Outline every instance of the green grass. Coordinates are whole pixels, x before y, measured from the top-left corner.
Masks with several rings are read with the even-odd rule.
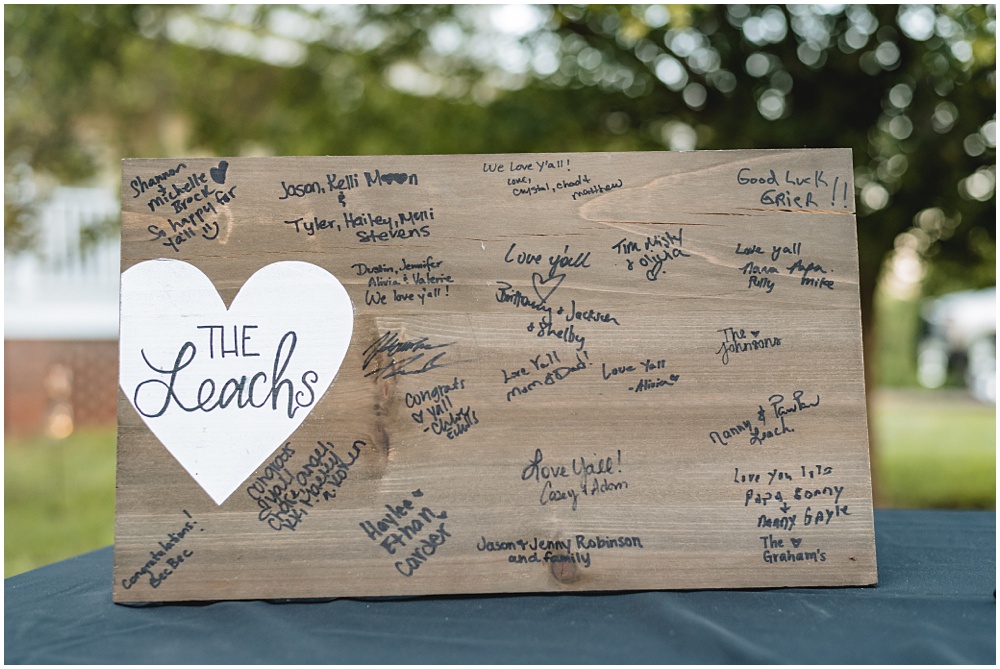
[[[959,508],[996,509],[996,408],[971,401],[960,391],[935,392],[916,390],[883,391],[876,393],[873,427],[876,448],[872,464],[881,506],[921,508]]]
[[[4,501],[5,505],[4,573],[5,577],[113,543],[113,528],[115,485],[115,429],[96,430],[80,430],[62,442],[38,437],[33,439],[5,437]]]
[[[916,366],[918,338],[920,326],[920,303],[915,300],[905,300],[895,299],[879,292],[876,297],[875,308],[876,336],[875,341],[876,349],[873,361],[865,361],[875,365],[875,383],[880,387],[917,387]]]
[[[880,505],[891,507],[954,508],[996,508],[996,409],[964,398],[959,391],[883,390],[875,394],[874,438],[878,447],[872,459]],[[113,543],[115,455],[115,431],[111,429],[79,431],[61,442],[44,439],[6,438],[5,445],[5,577]]]

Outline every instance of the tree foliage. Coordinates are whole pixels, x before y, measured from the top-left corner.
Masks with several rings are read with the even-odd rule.
[[[831,147],[853,148],[865,314],[884,260],[897,248],[930,261],[929,289],[995,283],[995,6],[623,6],[539,6],[532,21],[513,33],[495,28],[496,8],[473,6],[227,6],[7,5],[5,11],[5,241],[9,247],[28,240],[27,214],[44,185],[114,177],[121,156],[280,154],[307,155]]]

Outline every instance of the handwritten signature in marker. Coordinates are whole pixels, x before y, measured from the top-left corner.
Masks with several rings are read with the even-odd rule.
[[[411,340],[401,340],[398,333],[388,330],[364,351],[363,371],[375,364],[373,368],[365,373],[365,377],[375,376],[384,379],[396,376],[420,374],[431,370],[445,367],[453,363],[441,363],[442,358],[447,354],[446,349],[430,356],[429,352],[450,347],[454,342],[439,344],[429,344],[427,336]],[[394,357],[403,353],[412,354],[399,358]],[[380,361],[387,361],[383,365]]]

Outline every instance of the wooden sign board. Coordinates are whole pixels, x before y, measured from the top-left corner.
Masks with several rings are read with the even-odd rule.
[[[864,585],[876,582],[860,322],[852,163],[848,149],[732,152],[127,160],[123,162],[121,340],[114,599],[118,602],[502,592]]]

